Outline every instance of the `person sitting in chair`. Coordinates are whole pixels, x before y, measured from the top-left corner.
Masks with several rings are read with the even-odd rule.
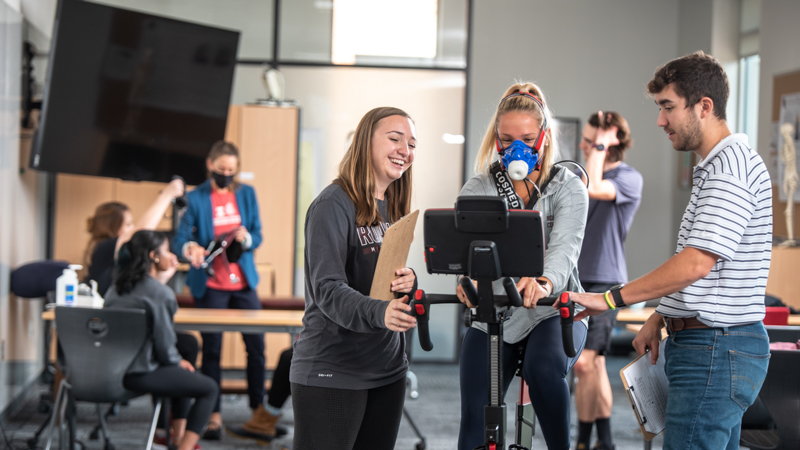
[[[153,395],[173,398],[173,418],[186,420],[186,430],[184,436],[174,436],[179,450],[193,450],[216,402],[219,390],[214,380],[195,371],[191,363],[181,358],[176,347],[176,335],[173,324],[173,317],[178,307],[174,292],[160,281],[177,268],[177,257],[169,251],[168,240],[162,232],[141,230],[133,234],[130,240],[120,247],[114,281],[106,295],[104,308],[142,309],[146,311],[149,326],[147,342],[132,364],[123,380],[125,388],[133,391],[149,393]],[[189,407],[192,398],[196,401]]]

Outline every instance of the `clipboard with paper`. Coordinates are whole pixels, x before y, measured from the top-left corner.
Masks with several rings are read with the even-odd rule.
[[[646,441],[650,441],[665,429],[668,388],[668,382],[665,372],[665,363],[664,350],[666,339],[664,339],[659,346],[659,357],[655,365],[651,364],[649,352],[638,357],[620,371],[620,376],[627,395],[632,407],[641,431]]]
[[[374,274],[369,297],[390,302],[395,298],[395,294],[391,289],[391,283],[396,277],[395,272],[399,269],[405,267],[413,238],[419,210],[415,210],[397,221],[388,228],[384,235],[378,260]]]

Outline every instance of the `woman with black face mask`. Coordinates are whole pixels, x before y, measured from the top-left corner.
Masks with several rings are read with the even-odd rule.
[[[186,280],[197,307],[220,309],[262,309],[255,289],[259,280],[252,253],[262,241],[258,204],[253,187],[233,181],[239,170],[239,154],[235,145],[219,140],[212,146],[206,162],[210,178],[187,195],[188,205],[172,243],[173,251],[187,258],[192,264]],[[265,420],[262,402],[264,397],[265,347],[263,334],[243,334],[247,355],[247,372],[249,404],[255,415],[244,427],[249,431],[259,434]],[[218,333],[202,333],[203,343],[202,372],[219,382],[221,377],[220,360],[222,334]],[[220,403],[218,398],[203,439],[219,440],[221,436],[221,423]],[[215,257],[206,268],[203,264],[209,256],[208,248],[212,241],[219,242],[223,240],[231,242],[231,246]]]

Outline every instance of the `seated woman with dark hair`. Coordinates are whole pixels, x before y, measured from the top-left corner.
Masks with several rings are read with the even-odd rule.
[[[135,391],[173,398],[173,418],[187,420],[185,435],[174,437],[179,450],[193,450],[201,432],[213,409],[218,393],[217,384],[210,378],[194,371],[192,364],[181,358],[176,347],[176,336],[173,324],[173,317],[178,307],[174,292],[158,280],[163,278],[163,274],[175,270],[177,259],[169,250],[167,238],[162,232],[139,230],[119,250],[114,281],[105,298],[105,308],[130,308],[145,309],[148,320],[148,341],[129,369],[123,381],[125,388]],[[192,397],[196,401],[190,408]]]

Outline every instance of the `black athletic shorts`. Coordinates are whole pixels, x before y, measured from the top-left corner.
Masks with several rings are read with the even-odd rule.
[[[610,350],[612,332],[616,324],[616,319],[618,310],[609,310],[600,315],[594,316],[590,316],[589,321],[585,349],[598,351],[598,355],[603,355]],[[592,283],[589,282],[581,284],[586,292],[601,293],[609,289],[618,283],[611,284],[605,283]]]

